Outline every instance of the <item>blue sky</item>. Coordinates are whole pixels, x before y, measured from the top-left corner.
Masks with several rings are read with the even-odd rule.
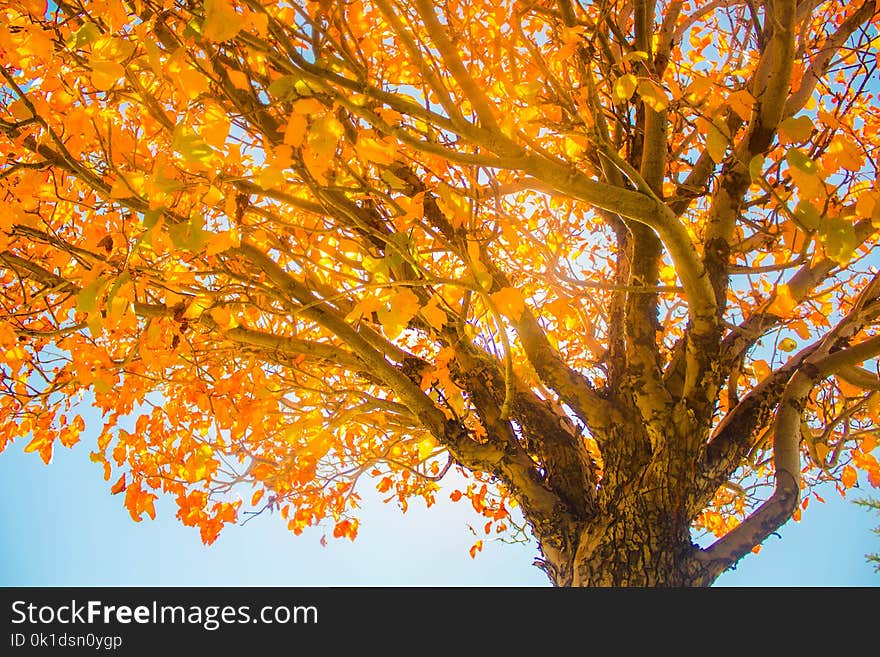
[[[4,536],[0,547],[0,585],[5,586],[431,586],[549,586],[546,576],[532,565],[535,545],[512,545],[489,541],[473,561],[467,551],[475,539],[466,525],[479,523],[466,504],[442,500],[430,510],[417,501],[405,515],[366,494],[359,538],[354,543],[328,538],[327,547],[320,546],[321,528],[295,537],[277,516],[262,515],[242,526],[228,526],[213,546],[202,546],[196,529],[184,527],[174,518],[174,501],[159,499],[157,520],[133,523],[119,496],[111,496],[99,466],[88,461],[89,439],[69,450],[57,447],[52,463],[46,467],[37,455],[22,453],[26,441],[19,440],[0,455],[0,525]],[[857,489],[846,500],[827,490],[825,506],[813,500],[800,523],[791,522],[780,531],[781,539],[770,537],[759,555],[749,555],[716,582],[716,586],[878,586],[880,578],[863,554],[880,550],[880,539],[870,530],[880,523],[878,516],[851,502],[861,494]]]

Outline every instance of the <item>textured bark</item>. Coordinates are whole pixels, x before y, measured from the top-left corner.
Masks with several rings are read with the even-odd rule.
[[[648,434],[654,430],[648,428],[636,409],[630,409],[630,421],[617,424],[601,442],[614,448],[605,450],[605,475],[599,483],[595,504],[555,523],[532,524],[542,549],[543,558],[539,563],[556,586],[695,586],[712,584],[699,557],[703,551],[691,541],[690,526],[694,516],[693,499],[696,490],[694,478],[687,474],[695,469],[687,455],[675,450],[674,446],[687,444],[677,439],[679,431],[675,423],[668,425],[664,451],[652,453]]]

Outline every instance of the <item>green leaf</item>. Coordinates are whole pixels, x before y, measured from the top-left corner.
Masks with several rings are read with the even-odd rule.
[[[310,97],[314,95],[315,90],[310,87],[307,81],[299,76],[293,75],[285,75],[276,79],[268,85],[267,90],[270,95],[279,100],[294,100],[299,98]]]
[[[119,275],[110,287],[107,297],[107,306],[111,305],[119,289],[125,284],[130,281],[130,273],[126,271]]]
[[[631,61],[635,60],[648,61],[649,57],[647,52],[643,51],[631,51],[623,56],[622,59],[624,61]]]
[[[99,277],[81,289],[77,296],[76,303],[77,308],[80,312],[87,313],[91,313],[96,309],[99,295],[101,291],[107,282],[105,279]]]
[[[197,215],[193,215],[189,222],[172,225],[168,228],[169,235],[175,247],[194,253],[200,252],[206,243],[209,235],[204,231],[203,224],[203,217]]]
[[[362,267],[368,272],[374,274],[387,274],[389,269],[388,263],[386,258],[374,258],[368,255],[363,255],[361,262]]]
[[[162,216],[162,212],[158,210],[146,210],[143,215],[143,220],[142,220],[144,228],[148,230],[152,229],[158,222]]]
[[[68,43],[71,46],[75,49],[78,49],[91,44],[100,36],[100,29],[93,23],[87,22],[75,33]]]
[[[791,166],[811,175],[816,175],[818,172],[818,165],[802,151],[797,148],[791,148],[787,150],[785,157],[786,160]]]
[[[152,182],[158,190],[166,194],[170,194],[182,189],[183,185],[176,179],[172,177],[166,177],[162,169],[160,167],[152,178]]]
[[[764,172],[764,161],[765,159],[763,155],[756,155],[749,161],[749,172],[751,181],[754,182],[764,177],[763,170]]]
[[[808,201],[800,201],[796,207],[794,213],[795,220],[806,229],[810,230],[814,230],[818,228],[822,219],[820,212],[813,204]]]
[[[174,131],[171,146],[174,151],[182,155],[185,160],[192,163],[207,164],[214,152],[212,148],[197,134],[190,128],[182,124],[178,124]]]
[[[298,76],[286,75],[276,79],[268,85],[267,90],[270,95],[280,100],[286,100],[297,97],[297,83],[300,79]]]
[[[394,174],[387,168],[380,168],[380,178],[387,183],[391,189],[400,191],[409,189],[408,185],[404,181]]]
[[[711,158],[715,163],[720,164],[724,160],[727,149],[729,143],[729,139],[724,130],[719,125],[712,123],[709,128],[706,139],[707,150]]]
[[[852,222],[838,217],[832,217],[822,224],[820,231],[820,239],[824,246],[827,256],[842,265],[846,264],[852,257],[859,243]]]

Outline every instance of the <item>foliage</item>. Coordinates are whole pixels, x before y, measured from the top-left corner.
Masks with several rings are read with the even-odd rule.
[[[293,532],[329,520],[334,536],[355,539],[360,486],[371,485],[404,509],[413,497],[434,504],[443,476],[454,468],[469,478],[451,497],[471,503],[489,536],[511,531],[511,510],[519,506],[541,546],[543,563],[556,584],[593,582],[578,561],[610,558],[600,545],[622,546],[618,518],[639,537],[660,526],[669,547],[687,583],[708,583],[831,484],[843,494],[858,483],[880,486],[877,446],[880,289],[876,252],[880,191],[876,186],[878,16],[875,1],[736,0],[652,2],[349,0],[342,1],[6,0],[0,8],[0,189],[5,209],[0,219],[0,449],[20,438],[48,464],[58,444],[70,448],[86,429],[82,407],[91,404],[104,416],[91,457],[137,522],[153,514],[159,494],[176,499],[179,519],[213,543],[224,525],[263,510],[278,510]],[[691,528],[720,538],[709,550],[689,550]]]

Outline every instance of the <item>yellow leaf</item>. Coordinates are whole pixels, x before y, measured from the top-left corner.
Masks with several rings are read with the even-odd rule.
[[[331,116],[322,116],[315,120],[309,130],[308,137],[308,143],[311,150],[322,157],[330,159],[334,155],[339,140],[343,133],[343,126],[338,120]]]
[[[803,115],[796,117],[791,117],[786,119],[779,124],[778,130],[781,143],[785,144],[805,142],[809,139],[814,128],[812,120],[807,115]]]
[[[264,167],[256,178],[256,181],[259,186],[265,189],[271,189],[280,186],[285,180],[283,171],[275,166]]]
[[[778,343],[778,347],[781,351],[790,352],[794,350],[797,346],[797,342],[793,339],[789,337],[786,337]]]
[[[638,81],[635,75],[629,74],[625,74],[618,78],[614,85],[614,97],[620,102],[624,102],[630,99],[637,88]]]
[[[298,100],[294,103],[293,108],[294,113],[306,116],[323,112],[328,108],[316,98],[309,97]]]
[[[518,322],[525,309],[525,301],[520,291],[515,288],[510,287],[506,287],[491,295],[492,302],[500,313]]]
[[[422,316],[431,327],[439,331],[443,328],[447,319],[446,313],[442,309],[438,307],[439,301],[438,297],[434,296],[424,308],[420,311]]]
[[[205,19],[202,29],[203,36],[210,41],[220,42],[229,40],[235,37],[242,28],[242,17],[236,13],[231,3],[227,0],[205,0]]]
[[[220,150],[224,147],[231,126],[231,122],[227,113],[221,106],[215,103],[206,103],[204,110],[204,115],[201,122],[200,134],[209,145]]]
[[[117,37],[102,37],[94,42],[91,56],[93,60],[100,60],[120,63],[127,59],[134,51],[135,47],[134,43],[125,39]]]
[[[123,66],[117,62],[102,60],[91,60],[90,65],[92,70],[91,79],[93,86],[100,91],[106,91],[112,88],[125,74],[125,70]]]
[[[431,455],[436,446],[436,442],[430,435],[429,437],[424,438],[417,443],[419,461],[423,461]]]
[[[239,325],[238,323],[229,310],[223,307],[214,307],[209,312],[210,316],[217,324],[219,328],[226,330],[234,328]]]
[[[200,317],[204,311],[210,307],[213,303],[211,297],[201,296],[197,296],[189,305],[183,315],[184,318],[189,319],[196,319]]]
[[[358,154],[362,159],[382,165],[389,165],[395,161],[397,150],[394,141],[389,138],[379,140],[368,137],[359,137],[355,147]]]
[[[408,288],[398,288],[390,300],[388,307],[379,310],[377,314],[380,322],[390,338],[397,337],[406,327],[409,322],[419,310],[420,306],[418,297]]]
[[[808,325],[803,320],[799,320],[794,322],[790,325],[797,333],[800,338],[804,340],[807,340],[811,338],[811,334]]]
[[[731,109],[741,118],[746,121],[750,119],[754,104],[754,97],[746,90],[742,90],[731,94],[728,98],[728,103]]]
[[[667,107],[669,99],[665,91],[661,86],[649,79],[642,79],[638,81],[637,90],[644,103],[656,112],[661,112]]]
[[[856,204],[856,214],[865,218],[870,218],[872,222],[875,226],[880,224],[880,190],[869,190],[861,193]]]
[[[843,135],[837,134],[832,140],[828,147],[828,155],[833,159],[834,163],[846,170],[851,171],[857,171],[861,169],[863,164],[863,154],[857,145]]]
[[[726,129],[714,123],[709,125],[706,138],[706,142],[707,150],[712,160],[716,163],[721,163],[724,159],[729,142],[728,136],[726,134]]]

